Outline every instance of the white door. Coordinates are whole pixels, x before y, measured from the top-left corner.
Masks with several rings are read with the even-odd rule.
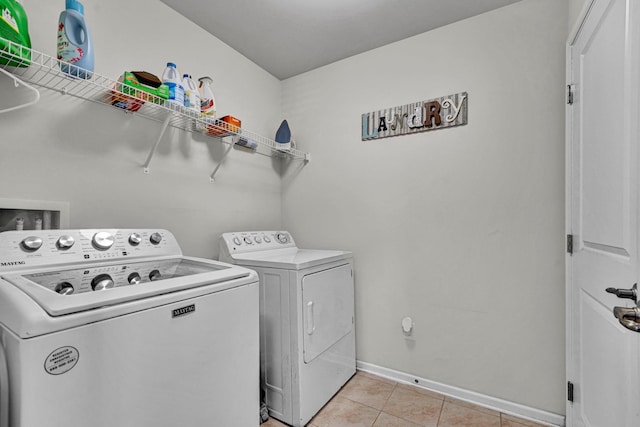
[[[567,404],[567,425],[598,427],[640,427],[640,333],[626,328],[613,315],[614,307],[626,307],[627,311],[624,323],[633,328],[640,319],[635,319],[636,302],[607,292],[606,288],[630,289],[639,279],[639,226],[639,134],[640,119],[638,106],[640,72],[640,0],[594,0],[581,28],[569,48],[571,83],[575,85],[574,102],[569,108],[568,120],[569,160],[568,183],[569,233],[573,234],[573,254],[567,257],[567,378],[573,385],[573,401]]]

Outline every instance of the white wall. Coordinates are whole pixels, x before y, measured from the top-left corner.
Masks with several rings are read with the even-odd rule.
[[[70,226],[74,228],[139,227],[160,227],[174,231],[186,254],[205,257],[216,257],[218,250],[217,238],[221,232],[249,228],[264,229],[279,228],[281,223],[281,191],[279,163],[266,156],[233,150],[218,173],[216,183],[210,184],[208,178],[221,156],[224,147],[216,140],[173,130],[166,134],[151,164],[151,175],[144,175],[142,166],[160,131],[161,125],[114,109],[43,89],[43,98],[37,106],[20,111],[1,114],[0,198],[70,201]],[[161,76],[167,61],[176,62],[180,71],[198,77],[205,75],[212,76],[220,115],[231,114],[241,119],[244,127],[267,136],[274,134],[281,120],[280,103],[281,85],[278,80],[159,1],[84,0],[86,15],[94,41],[97,73],[116,79],[125,70],[145,70]],[[65,1],[48,2],[25,0],[33,48],[55,57],[57,22]],[[6,105],[13,92],[6,83],[2,88],[2,105]]]
[[[299,144],[312,153],[312,162],[303,169],[290,168],[283,182],[284,225],[295,235],[300,246],[349,249],[355,253],[357,349],[358,360],[560,414],[564,413],[564,78],[568,2],[553,0],[527,0],[321,68],[283,82],[283,111]],[[469,124],[462,127],[365,142],[360,139],[362,113],[456,93],[469,92]],[[415,341],[404,340],[399,323],[406,314],[415,320]]]

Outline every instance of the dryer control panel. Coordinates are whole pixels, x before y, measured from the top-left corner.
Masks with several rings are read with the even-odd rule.
[[[134,229],[84,229],[82,230],[36,230],[8,231],[0,233],[0,272],[13,271],[29,268],[50,265],[81,264],[89,262],[124,259],[153,256],[182,255],[181,250],[174,236],[168,230]]]
[[[289,248],[296,248],[296,245],[290,233],[286,231],[252,231],[248,232],[237,232],[223,233],[221,237],[220,248],[223,253],[230,254]]]

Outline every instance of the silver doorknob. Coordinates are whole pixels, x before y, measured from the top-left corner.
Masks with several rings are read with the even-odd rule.
[[[607,293],[615,294],[617,297],[625,299],[631,299],[637,303],[637,283],[630,289],[625,289],[613,288],[611,287],[606,289]]]
[[[625,307],[614,307],[613,312],[614,316],[618,319],[619,323],[626,328],[636,332],[640,332],[640,323],[637,322],[640,321],[640,308],[636,307],[629,308]]]

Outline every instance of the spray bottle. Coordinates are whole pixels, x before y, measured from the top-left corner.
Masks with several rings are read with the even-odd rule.
[[[217,131],[215,124],[216,105],[214,96],[211,87],[211,83],[214,81],[209,77],[201,77],[199,80],[199,88],[201,100],[201,118],[204,122],[206,126],[202,126],[199,122],[198,130],[209,132],[213,132]]]

